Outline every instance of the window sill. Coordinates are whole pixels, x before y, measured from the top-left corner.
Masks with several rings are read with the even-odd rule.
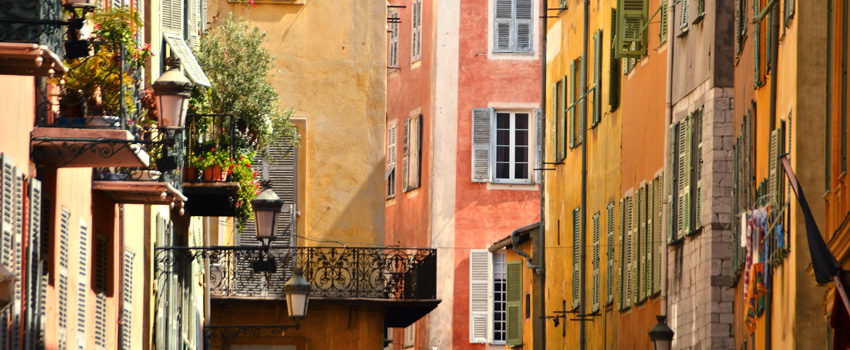
[[[538,189],[537,185],[533,183],[487,183],[487,190],[510,190],[533,191],[537,191]]]
[[[687,35],[689,31],[689,27],[684,27],[686,28],[680,28],[681,32],[675,36],[677,36],[677,38],[681,38]]]
[[[698,14],[694,20],[693,20],[692,24],[697,24],[701,22],[704,18],[705,16],[705,12]]]

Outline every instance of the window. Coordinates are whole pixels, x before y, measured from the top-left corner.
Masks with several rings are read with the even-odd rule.
[[[492,325],[493,329],[492,336],[492,343],[497,344],[504,344],[506,337],[506,303],[507,281],[506,254],[504,250],[492,253],[493,277],[493,302]]]
[[[400,21],[398,9],[391,9],[389,14],[390,28],[390,36],[388,54],[389,52],[388,65],[389,68],[397,68],[399,64],[398,60],[399,42],[399,25]]]
[[[531,53],[533,50],[532,46],[533,40],[533,0],[495,0],[494,40],[494,52],[499,53]]]
[[[521,342],[522,302],[522,266],[519,261],[506,262],[506,250],[500,250],[492,253],[485,249],[470,250],[470,343],[509,344],[512,340]]]
[[[643,0],[618,0],[617,21],[612,27],[616,27],[617,32],[616,36],[615,53],[618,58],[634,58],[646,55],[646,32],[644,28],[647,22],[647,1]]]
[[[421,60],[421,40],[422,36],[421,34],[422,20],[422,4],[421,0],[414,0],[412,5],[413,9],[412,21],[412,30],[411,53],[411,62],[415,62]]]
[[[689,0],[681,0],[680,19],[680,31],[681,29],[680,35],[684,34],[688,31],[689,27],[689,9],[690,5]]]
[[[593,230],[593,245],[592,268],[592,307],[591,311],[594,312],[599,311],[600,269],[600,213],[598,212],[592,216]]]
[[[667,29],[668,28],[667,17],[668,13],[667,0],[662,0],[660,5],[659,14],[660,18],[659,31],[659,46],[667,42]]]
[[[670,126],[670,130],[668,135],[669,159],[667,172],[674,176],[668,176],[670,183],[668,195],[668,202],[671,206],[670,215],[668,215],[668,242],[672,243],[698,231],[702,225],[701,219],[702,179],[702,150],[703,108],[701,107],[681,121]]]
[[[534,113],[530,111],[497,111],[492,108],[475,108],[473,112],[472,153],[472,182],[487,182],[513,184],[531,184],[533,165],[541,162],[532,162],[542,146],[535,134],[539,132],[532,132],[532,126],[536,124],[538,131],[541,127],[539,110]]]
[[[609,66],[609,95],[609,111],[613,112],[619,107],[620,85],[620,65],[619,58],[617,53],[616,38],[618,32],[617,25],[617,9],[611,9],[611,31],[610,35],[611,39],[610,45]]]
[[[407,192],[420,187],[421,163],[421,147],[422,125],[422,114],[406,119],[405,119],[403,142],[403,176],[402,181],[403,190]]]
[[[394,123],[387,126],[387,156],[386,154],[387,163],[385,175],[387,188],[387,199],[395,198],[395,168],[397,148],[396,143],[397,127]]]
[[[404,348],[411,348],[415,346],[415,344],[416,324],[414,323],[404,329],[404,337],[403,344]]]
[[[580,284],[580,271],[579,267],[581,247],[580,226],[581,228],[581,208],[578,207],[573,210],[572,245],[572,290],[572,308],[575,309],[579,307],[580,300],[579,296]]]

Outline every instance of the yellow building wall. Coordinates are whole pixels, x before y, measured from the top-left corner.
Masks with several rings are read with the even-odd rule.
[[[386,23],[382,19],[386,17],[386,4],[385,0],[298,1],[289,3],[273,2],[258,2],[255,7],[223,0],[215,0],[208,3],[208,18],[222,18],[230,13],[245,18],[269,35],[265,46],[276,59],[273,63],[279,70],[279,74],[270,74],[269,79],[279,94],[282,108],[294,108],[296,118],[305,120],[302,134],[309,135],[301,141],[307,155],[299,159],[299,183],[304,183],[304,190],[298,193],[299,198],[305,198],[297,224],[300,231],[311,240],[299,240],[299,245],[329,245],[315,240],[343,241],[350,246],[384,244],[384,140],[386,109]]]

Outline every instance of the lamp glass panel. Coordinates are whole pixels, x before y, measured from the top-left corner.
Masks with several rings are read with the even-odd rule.
[[[187,97],[176,95],[163,94],[158,96],[158,104],[160,115],[160,128],[182,128],[184,123],[186,113],[188,108]]]
[[[271,210],[255,210],[255,214],[256,234],[258,239],[265,238],[273,237],[275,229],[278,212]]]
[[[298,294],[292,293],[286,295],[288,311],[291,318],[300,317],[305,317],[308,304],[309,301],[308,294]]]
[[[655,340],[654,342],[656,350],[669,350],[670,345],[670,341],[666,340]]]

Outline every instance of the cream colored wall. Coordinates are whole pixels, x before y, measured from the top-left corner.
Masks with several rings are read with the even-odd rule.
[[[266,46],[277,59],[273,62],[281,72],[270,80],[280,95],[281,106],[294,108],[296,118],[306,118],[309,137],[303,144],[306,149],[306,159],[298,159],[299,167],[304,167],[306,176],[298,179],[307,186],[297,195],[307,198],[299,219],[307,238],[344,241],[350,246],[384,243],[384,139],[386,104],[386,25],[386,2],[382,0],[306,0],[301,4],[267,2],[259,3],[254,7],[222,0],[208,2],[208,18],[223,17],[230,13],[247,18],[254,25],[268,33]],[[300,240],[305,245],[328,245],[328,243]]]

